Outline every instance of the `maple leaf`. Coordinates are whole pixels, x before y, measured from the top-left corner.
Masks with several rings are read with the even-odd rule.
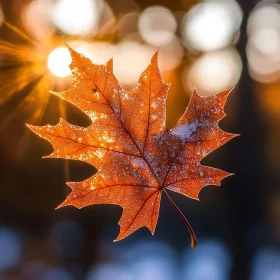
[[[222,179],[232,174],[217,169],[201,165],[200,161],[207,155],[237,135],[224,132],[219,128],[218,123],[225,115],[223,108],[231,89],[211,96],[203,97],[194,92],[191,97],[188,107],[175,128],[171,130],[166,130],[166,101],[169,85],[163,82],[158,67],[158,52],[152,57],[150,65],[141,75],[137,86],[130,92],[125,91],[119,84],[113,73],[113,62],[111,58],[105,65],[94,65],[89,59],[69,48],[72,59],[71,68],[73,76],[73,83],[70,89],[64,92],[52,92],[81,109],[92,121],[91,125],[85,128],[72,125],[61,119],[58,125],[38,127],[29,125],[30,129],[53,144],[54,151],[49,157],[84,161],[96,167],[98,171],[94,176],[81,182],[74,182],[68,183],[72,190],[69,196],[59,207],[70,205],[80,208],[94,204],[115,204],[123,207],[123,213],[119,222],[120,232],[116,240],[123,239],[141,227],[146,226],[153,234],[158,220],[161,196],[164,193],[186,223],[192,238],[192,247],[196,246],[196,237],[187,220],[172,200],[166,190],[177,192],[194,199],[198,199],[199,192],[205,185],[220,185]]]

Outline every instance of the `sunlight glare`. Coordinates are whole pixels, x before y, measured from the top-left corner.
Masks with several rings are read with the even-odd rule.
[[[65,47],[59,47],[51,52],[48,58],[48,66],[51,73],[58,77],[66,77],[70,75],[71,73],[70,68],[69,70],[69,65],[71,62],[71,57],[67,48]]]

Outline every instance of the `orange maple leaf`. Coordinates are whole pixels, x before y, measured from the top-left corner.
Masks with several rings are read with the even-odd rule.
[[[196,238],[187,220],[172,200],[166,190],[174,191],[197,200],[199,192],[205,185],[220,185],[222,179],[232,174],[217,169],[201,165],[200,161],[207,155],[237,135],[224,132],[219,128],[218,123],[225,115],[223,108],[231,89],[211,96],[204,97],[200,96],[194,91],[187,109],[175,128],[167,131],[165,124],[166,112],[166,101],[169,85],[163,82],[158,67],[158,51],[152,58],[150,64],[140,77],[137,87],[130,92],[125,91],[119,84],[113,73],[113,59],[109,60],[105,65],[95,65],[89,59],[69,48],[72,58],[71,68],[73,76],[73,83],[70,89],[64,92],[53,93],[80,108],[93,121],[89,127],[85,128],[72,125],[61,119],[58,125],[40,127],[28,126],[36,133],[51,142],[55,151],[47,157],[56,158],[62,158],[83,161],[95,166],[98,170],[97,174],[84,181],[67,183],[73,191],[59,207],[70,205],[80,208],[94,204],[118,204],[124,209],[119,223],[120,233],[116,240],[123,239],[141,227],[146,226],[153,234],[158,220],[161,195],[164,193],[186,223],[192,237],[192,247],[196,246]]]

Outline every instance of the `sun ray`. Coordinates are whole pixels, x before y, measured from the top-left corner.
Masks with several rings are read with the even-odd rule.
[[[4,131],[10,123],[13,120],[20,116],[24,116],[24,122],[30,122],[40,124],[50,99],[50,91],[64,91],[71,85],[71,75],[64,77],[59,74],[59,67],[66,67],[69,63],[63,65],[55,59],[55,63],[51,66],[57,71],[53,71],[48,63],[51,55],[55,51],[66,47],[66,42],[74,45],[88,48],[97,56],[97,47],[90,49],[90,45],[102,40],[105,36],[107,42],[113,40],[115,29],[113,29],[116,17],[110,12],[105,19],[101,22],[97,33],[90,38],[80,40],[78,35],[69,35],[61,33],[58,29],[43,24],[37,27],[33,22],[27,21],[23,12],[22,28],[8,21],[3,21],[4,32],[9,32],[9,40],[0,38],[0,79],[1,89],[0,96],[0,108],[7,112],[0,125],[0,132]],[[55,103],[59,112],[62,117],[66,118],[66,103],[60,100]],[[21,148],[21,152],[17,153],[17,158],[20,159],[23,153],[22,148],[29,143],[25,133],[19,140]]]

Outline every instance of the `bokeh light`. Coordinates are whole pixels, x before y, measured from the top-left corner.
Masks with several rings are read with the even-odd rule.
[[[93,63],[98,64],[103,64],[107,62],[111,57],[112,59],[115,49],[114,45],[107,42],[89,42],[80,40],[76,40],[74,41],[70,41],[69,40],[68,45],[76,51],[83,54],[86,57],[90,59]]]
[[[174,262],[172,259],[162,257],[159,255],[157,256],[151,257],[147,256],[131,264],[130,267],[132,278],[130,279],[139,280],[170,280],[177,279],[178,270],[175,269]]]
[[[114,34],[116,30],[116,23],[117,25],[116,18],[114,12],[108,3],[104,1],[100,0],[98,0],[99,6],[99,19],[98,24],[94,30],[95,31],[90,33],[92,34],[90,35],[95,35],[95,33],[94,33],[96,30],[97,36],[98,36],[102,37],[110,34]]]
[[[239,55],[237,51],[233,48],[229,48],[224,50],[214,52],[210,52],[205,54],[198,58],[190,68],[186,68],[183,74],[183,80],[186,90],[191,91],[196,87],[199,93],[203,95],[213,94],[233,86],[237,83],[240,77],[242,69],[242,63]]]
[[[6,270],[14,268],[19,264],[21,260],[22,248],[20,237],[14,230],[7,228],[2,227],[0,230],[0,272]]]
[[[90,270],[85,280],[128,280],[132,279],[128,269],[121,265],[113,263],[104,263],[106,264],[101,264],[94,267]]]
[[[270,28],[265,28],[257,31],[253,33],[250,39],[250,43],[252,43],[257,50],[263,54],[266,55],[270,56],[277,55],[280,49],[280,31],[279,33],[276,29]]]
[[[52,5],[51,1],[39,0],[34,0],[29,3],[29,4],[25,6],[22,12],[22,19],[24,24],[28,31],[38,38],[44,40],[54,32],[54,27],[51,21],[51,15]]]
[[[65,270],[62,268],[54,268],[49,270],[39,279],[42,280],[74,280],[74,276],[73,278],[70,273],[69,273]]]
[[[136,33],[138,33],[138,27],[139,13],[137,12],[132,12],[124,15],[119,19],[118,26],[118,34],[121,39],[123,38],[125,39],[126,37]]]
[[[258,251],[254,257],[252,264],[252,270],[250,280],[276,280],[280,279],[280,252],[275,249],[271,248],[263,248]]]
[[[184,55],[184,51],[183,46],[182,46],[178,37],[174,36],[173,40],[168,44],[161,47],[159,53],[159,66],[160,70],[164,73],[166,71],[170,71],[181,65]],[[151,55],[156,51],[155,47],[152,52],[151,50]]]
[[[140,16],[139,21],[139,31],[144,40],[148,43],[157,47],[165,45],[171,42],[174,37],[174,34],[177,28],[177,23],[175,18],[169,9],[160,6],[153,6],[144,10]]]
[[[185,45],[192,49],[203,51],[211,51],[228,46],[233,41],[242,21],[242,11],[236,1],[232,0],[228,0],[224,1],[209,1],[195,5],[186,15],[182,22],[182,37]]]
[[[57,0],[52,10],[52,18],[57,27],[61,29],[65,33],[73,35],[86,35],[93,34],[95,30],[98,23],[101,9],[103,4],[101,0]]]
[[[86,57],[90,59],[97,64],[103,64],[113,57],[114,61],[114,72],[119,81],[125,85],[131,86],[136,85],[140,74],[148,65],[152,56],[157,50],[157,48],[133,41],[124,41],[121,43],[115,45],[105,42],[89,42],[81,40],[68,41],[68,45],[76,51],[81,53]],[[159,66],[162,72],[171,70],[177,67],[181,64],[184,54],[183,48],[178,38],[174,36],[174,40],[160,49],[159,58]],[[59,47],[51,52],[48,59],[48,66],[52,74],[58,77],[65,77],[71,75],[71,72],[68,65],[71,63],[71,57],[69,51],[66,47]]]
[[[231,267],[231,257],[229,251],[225,245],[221,242],[217,240],[200,240],[200,241],[195,251],[188,249],[187,250],[183,259],[183,268],[182,275],[180,279],[185,280],[229,280],[229,275]]]
[[[130,41],[126,41],[116,45],[114,56],[114,72],[118,80],[125,85],[131,86],[136,85],[140,75],[142,71],[146,68],[150,61],[152,54],[151,49],[145,45],[136,42]]]
[[[249,65],[250,73],[252,77],[258,81],[266,83],[274,82],[280,78],[280,4],[275,2],[267,3],[269,2],[261,2],[251,14],[248,20],[247,32],[249,37],[246,49]]]
[[[258,81],[265,83],[270,83],[275,81],[279,79],[280,75],[280,54],[278,50],[274,52],[279,40],[278,34],[271,30],[264,30],[261,32],[257,33],[250,38],[246,48],[247,56],[249,64],[249,68],[251,76]],[[274,46],[272,45],[268,47],[266,46],[257,46],[256,42],[260,43],[260,39],[268,36],[269,34],[272,35],[267,41],[274,41]]]
[[[71,57],[68,48],[64,47],[59,47],[54,50],[49,54],[48,61],[48,66],[51,73],[58,77],[66,77],[70,75],[71,73],[71,69],[70,71],[69,66],[71,62]]]
[[[140,240],[128,248],[124,254],[124,258],[127,263],[132,275],[131,279],[140,280],[168,280],[177,279],[178,275],[178,271],[176,259],[176,255],[172,247],[170,247],[167,243],[158,241],[152,241]]]
[[[174,259],[176,258],[174,250],[168,243],[161,241],[141,240],[141,239],[136,242],[135,242],[125,250],[124,255],[124,260],[133,262],[139,259],[141,259],[147,256],[151,257],[155,257],[158,256],[166,258]]]
[[[249,35],[250,35],[256,31],[263,29],[269,28],[278,29],[280,28],[280,4],[275,1],[261,1],[252,12],[248,20],[247,29]]]

